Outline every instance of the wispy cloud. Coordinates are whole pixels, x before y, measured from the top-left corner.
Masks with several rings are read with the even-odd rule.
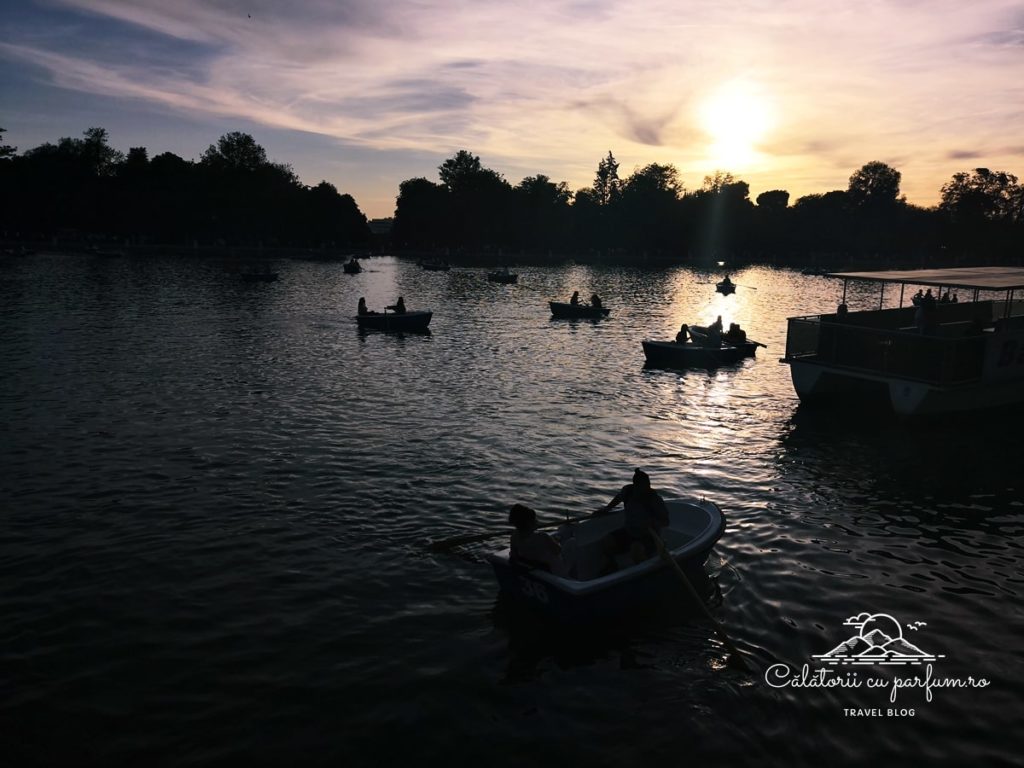
[[[811,0],[779,0],[775,3],[647,0],[626,4],[600,1],[540,1],[313,0],[297,5],[265,0],[50,0],[49,7],[107,22],[89,41],[39,33],[9,35],[0,55],[39,67],[60,87],[146,101],[193,114],[240,118],[274,127],[322,134],[370,149],[447,153],[464,146],[486,156],[492,166],[526,167],[581,183],[590,180],[570,175],[592,168],[609,147],[629,163],[672,162],[697,177],[712,169],[710,142],[697,117],[700,105],[726,80],[753,82],[775,111],[774,126],[746,167],[727,169],[776,189],[790,179],[811,186],[796,193],[840,187],[855,168],[871,159],[902,158],[905,191],[919,178],[933,198],[966,139],[982,159],[1013,143],[1023,127],[1024,88],[1018,82],[1024,59],[1018,3],[1002,0],[862,3],[823,10]],[[166,41],[159,56],[130,45],[138,32]],[[180,61],[173,61],[174,44],[180,45]]]

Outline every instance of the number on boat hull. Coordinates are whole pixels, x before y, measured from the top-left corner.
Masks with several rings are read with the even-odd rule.
[[[534,581],[524,576],[520,576],[519,579],[521,592],[524,596],[538,601],[545,604],[548,603],[549,599],[546,586],[540,583]]]

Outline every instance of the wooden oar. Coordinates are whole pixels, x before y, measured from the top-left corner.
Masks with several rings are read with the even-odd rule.
[[[463,545],[483,541],[503,535],[511,535],[509,530],[503,531],[494,531],[478,534],[469,534],[452,537],[437,541],[430,542],[429,549],[435,552],[442,552]],[[589,519],[592,516],[588,514],[569,518],[560,521],[541,524],[536,529],[545,529],[556,528],[566,523],[574,523]]]
[[[689,579],[678,563],[667,550],[661,536],[656,530],[652,529],[651,532],[660,558],[674,570],[689,596],[700,608],[732,655],[731,657],[741,668],[749,670],[749,666],[738,648],[732,643],[723,626],[711,613],[692,585]]]

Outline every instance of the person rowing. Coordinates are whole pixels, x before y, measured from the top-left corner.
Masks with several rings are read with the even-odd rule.
[[[651,533],[669,524],[668,509],[662,497],[652,489],[650,478],[643,470],[636,468],[631,484],[624,486],[608,504],[594,512],[594,516],[607,515],[620,503],[624,506],[624,527],[608,534],[602,541],[602,550],[605,556],[603,575],[617,570],[615,557],[627,552],[635,564],[653,556],[656,546]]]

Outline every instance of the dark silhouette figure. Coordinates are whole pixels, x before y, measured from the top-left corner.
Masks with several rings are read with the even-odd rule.
[[[593,512],[595,516],[607,514],[621,502],[624,506],[625,518],[624,527],[609,534],[602,542],[603,551],[606,557],[604,573],[616,571],[615,556],[628,552],[634,563],[638,563],[650,557],[655,552],[655,544],[651,533],[669,524],[668,510],[662,497],[652,489],[649,476],[638,467],[634,473],[631,484],[624,486],[607,505]]]
[[[358,309],[357,311],[359,316],[370,314],[367,308],[366,302],[364,297],[360,297],[358,301]]]
[[[564,575],[564,568],[560,557],[561,547],[555,539],[546,533],[537,531],[536,512],[523,504],[514,504],[510,510],[509,523],[515,527],[510,540],[510,560],[531,568],[538,568],[561,575]]]
[[[571,297],[570,301],[570,305],[575,306],[579,305],[579,291],[574,291]]]
[[[848,313],[848,308],[845,302],[841,302],[838,306],[836,314],[839,318],[845,317]]]
[[[718,316],[715,322],[709,326],[709,330],[714,330],[720,333],[723,329],[723,324],[722,317]]]
[[[390,305],[386,308],[393,311],[396,314],[406,314],[406,309],[404,301],[404,298],[400,296],[397,301],[394,305]]]
[[[602,303],[601,299],[598,294],[594,293],[591,297],[590,302],[594,309],[602,309]]]
[[[680,330],[677,334],[675,338],[676,343],[682,344],[686,343],[689,337],[689,327],[685,323],[681,325]]]

